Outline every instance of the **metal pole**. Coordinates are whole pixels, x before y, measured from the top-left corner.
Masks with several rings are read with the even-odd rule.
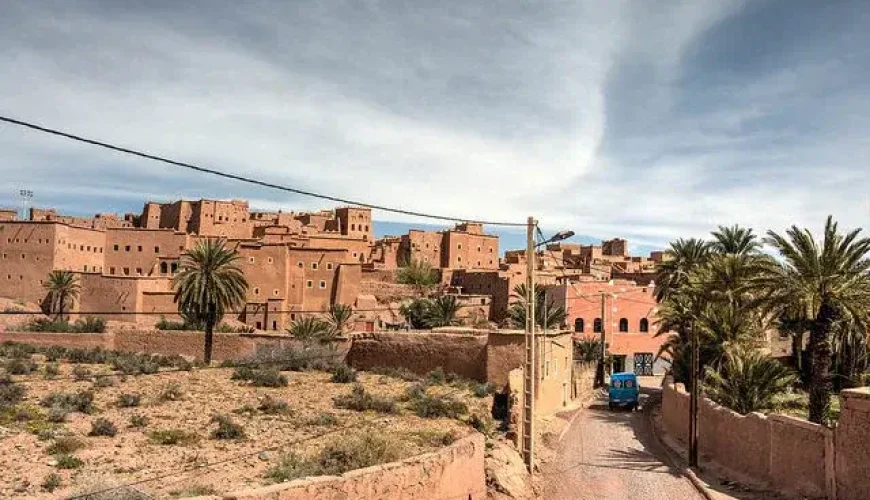
[[[698,467],[698,413],[699,391],[699,379],[700,375],[699,362],[699,348],[697,335],[695,331],[694,325],[691,325],[691,358],[690,381],[690,421],[689,438],[690,442],[689,451],[689,465],[692,467]]]
[[[535,291],[535,232],[536,222],[533,217],[529,217],[527,228],[527,277],[526,318],[524,383],[523,434],[523,444],[522,448],[524,461],[530,473],[534,473],[534,422],[535,414],[534,410],[535,386]]]

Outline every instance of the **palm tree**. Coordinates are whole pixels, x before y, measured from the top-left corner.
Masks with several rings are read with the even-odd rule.
[[[336,303],[331,306],[327,315],[327,321],[333,329],[339,335],[343,334],[346,329],[349,325],[352,317],[352,308],[347,305]]]
[[[717,231],[711,233],[714,239],[711,245],[711,250],[721,254],[744,255],[749,255],[758,253],[761,247],[760,243],[751,228],[746,228],[735,225],[729,227],[719,226]]]
[[[455,325],[459,323],[457,316],[458,312],[461,307],[455,295],[443,295],[430,301],[430,303],[425,314],[425,321],[428,327],[432,328]]]
[[[655,282],[655,291],[656,299],[660,302],[666,298],[670,293],[674,292],[686,283],[690,272],[706,262],[711,252],[711,244],[703,240],[692,238],[687,240],[679,239],[673,242],[666,253],[670,256],[669,260],[662,261],[658,266]]]
[[[51,313],[56,313],[56,321],[62,320],[66,307],[71,305],[78,298],[81,288],[78,279],[71,271],[61,270],[50,271],[47,281],[43,286],[48,292]]]
[[[428,262],[421,261],[416,259],[412,259],[403,266],[400,267],[397,272],[397,282],[401,284],[408,284],[415,285],[419,287],[431,287],[439,282],[438,274]]]
[[[426,298],[416,298],[407,303],[400,306],[399,312],[404,317],[411,328],[419,330],[427,328],[428,325],[426,316],[431,305],[431,300]]]
[[[774,409],[776,396],[784,393],[793,385],[797,378],[793,371],[756,349],[744,347],[739,347],[727,351],[723,365],[717,371],[709,366],[706,370],[705,392],[714,401],[742,414],[763,410]]]
[[[324,344],[331,342],[334,338],[337,332],[330,323],[314,316],[304,316],[292,322],[288,330],[293,337],[300,340],[305,344],[321,343]]]
[[[776,248],[784,260],[778,265],[772,266],[759,281],[766,291],[765,299],[766,311],[776,314],[798,311],[809,327],[808,351],[810,355],[809,420],[816,423],[823,423],[829,411],[830,378],[829,374],[832,360],[832,335],[838,322],[851,322],[866,331],[870,321],[867,305],[870,301],[870,261],[865,257],[870,249],[870,238],[859,238],[860,228],[844,234],[839,232],[837,223],[829,216],[826,222],[822,241],[818,244],[810,231],[793,226],[787,230],[785,237],[770,230],[765,242]]]
[[[213,328],[223,317],[225,313],[244,304],[248,285],[240,268],[236,265],[239,255],[237,251],[226,246],[225,240],[216,240],[206,239],[182,255],[180,271],[173,279],[175,294],[174,299],[178,306],[179,312],[187,322],[205,324],[204,360],[206,364],[211,362],[213,346]]]
[[[559,329],[565,322],[567,315],[564,307],[556,304],[552,299],[548,300],[545,289],[542,287],[535,286],[535,324],[544,329]],[[512,294],[512,298],[518,299],[508,308],[508,317],[515,328],[525,328],[526,316],[527,288],[525,284],[519,284],[514,287]]]

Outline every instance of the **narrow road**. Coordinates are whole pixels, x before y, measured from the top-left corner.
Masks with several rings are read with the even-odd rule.
[[[558,499],[621,500],[633,499],[654,500],[700,500],[704,498],[680,472],[667,464],[651,432],[647,419],[642,411],[608,410],[606,399],[599,399],[578,417],[557,447],[556,458],[545,464],[540,474],[544,498],[554,500]]]

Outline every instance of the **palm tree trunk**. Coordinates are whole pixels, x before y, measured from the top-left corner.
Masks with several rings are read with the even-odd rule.
[[[805,377],[803,377],[803,358],[802,354],[803,340],[803,332],[792,334],[792,355],[794,366],[797,372],[802,375],[802,379],[805,380]]]
[[[822,425],[829,411],[830,401],[830,379],[829,374],[831,363],[831,346],[830,337],[836,313],[828,304],[823,303],[818,315],[811,328],[808,346],[811,359],[811,371],[809,391],[809,421]]]
[[[216,316],[215,311],[215,304],[209,304],[206,317],[204,339],[204,363],[208,366],[212,362],[214,329]]]

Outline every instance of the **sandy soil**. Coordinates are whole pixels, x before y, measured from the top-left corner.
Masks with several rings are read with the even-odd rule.
[[[138,488],[156,498],[165,498],[206,484],[222,494],[250,486],[269,484],[263,473],[276,462],[282,451],[293,451],[304,455],[316,452],[325,442],[341,438],[342,433],[357,432],[367,427],[377,429],[394,436],[404,444],[404,455],[411,456],[437,447],[419,436],[428,432],[438,434],[454,430],[458,436],[470,431],[465,423],[449,419],[421,419],[404,408],[398,416],[364,413],[334,408],[333,396],[350,393],[352,385],[331,383],[330,374],[321,372],[285,372],[290,386],[282,388],[255,388],[230,379],[232,369],[210,369],[132,377],[111,387],[96,389],[96,411],[90,415],[71,413],[64,424],[55,424],[60,431],[83,439],[88,445],[75,453],[85,464],[77,470],[60,470],[46,450],[52,440],[40,441],[32,430],[33,422],[6,422],[0,431],[0,498],[61,498],[97,484],[108,485],[144,481]],[[13,378],[26,383],[28,397],[18,406],[35,408],[44,415],[45,409],[38,406],[39,400],[51,391],[74,392],[95,387],[92,381],[72,382],[70,375],[73,365],[61,364],[61,379],[45,381],[41,373]],[[247,439],[236,441],[210,439],[210,431],[216,427],[209,422],[214,414],[227,414],[244,427]],[[409,383],[380,375],[361,373],[360,380],[372,394],[402,396]],[[156,429],[181,429],[198,434],[200,440],[194,445],[162,445],[151,443],[148,433]],[[289,416],[271,416],[257,412],[250,416],[231,412],[246,405],[256,408],[265,395],[287,401],[294,413]],[[88,437],[92,420],[100,417],[111,420],[119,429],[116,437]],[[492,398],[477,399],[464,390],[445,387],[436,389],[457,394],[477,413],[486,414]],[[171,382],[179,384],[186,393],[180,401],[160,402],[158,395]],[[120,393],[137,393],[142,395],[142,406],[134,408],[118,408],[115,403]],[[44,478],[51,473],[61,475],[62,487],[49,494],[40,487]],[[324,427],[310,422],[323,412],[333,413],[338,419],[338,426]],[[142,431],[128,426],[133,414],[146,415],[151,422]],[[174,472],[241,457],[221,465],[179,474]],[[109,372],[109,366],[85,364],[95,372]],[[326,433],[333,434],[290,445],[286,444]],[[145,481],[163,474],[172,474],[162,479]],[[277,448],[260,454],[265,448]],[[351,429],[340,428],[359,424]],[[42,420],[41,426],[51,425]]]

